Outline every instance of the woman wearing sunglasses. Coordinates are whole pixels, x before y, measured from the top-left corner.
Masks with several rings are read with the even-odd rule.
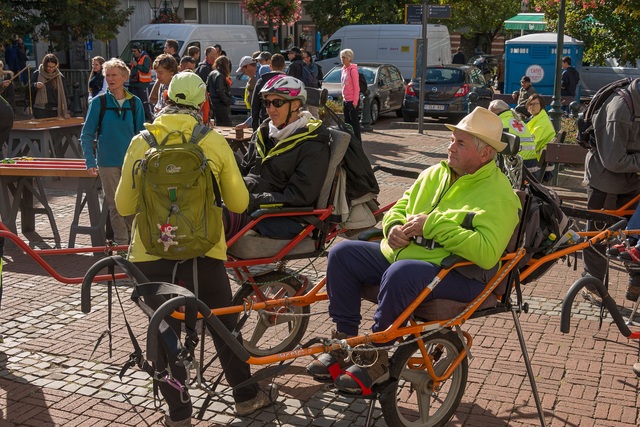
[[[250,194],[249,206],[245,214],[237,215],[229,214],[226,219],[225,230],[228,239],[251,220],[250,213],[263,207],[299,207],[314,206],[321,190],[328,166],[330,133],[322,123],[303,108],[307,98],[307,93],[303,83],[296,78],[282,74],[278,74],[268,81],[259,92],[269,117],[259,127],[254,135],[241,165],[241,171]],[[291,218],[272,218],[259,222],[255,230],[266,237],[291,238],[297,235],[303,228],[301,224]]]

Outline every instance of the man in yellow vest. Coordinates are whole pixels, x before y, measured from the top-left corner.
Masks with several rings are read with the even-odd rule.
[[[144,109],[145,117],[147,122],[153,122],[153,116],[149,104],[148,89],[151,82],[151,72],[152,62],[150,56],[144,51],[142,49],[140,45],[134,44],[131,50],[134,58],[130,65],[130,71],[128,90],[142,101]]]
[[[509,106],[505,101],[499,100],[493,100],[489,106],[489,110],[500,117],[502,121],[504,129],[513,134],[519,136],[520,140],[520,150],[518,154],[522,157],[524,165],[536,176],[540,168],[537,156],[534,137],[527,128],[526,124],[521,121],[516,113]]]

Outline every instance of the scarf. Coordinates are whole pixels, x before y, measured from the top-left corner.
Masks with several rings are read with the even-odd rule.
[[[278,129],[270,120],[269,125],[269,137],[273,139],[278,142],[285,139],[299,129],[307,126],[309,119],[313,117],[310,112],[306,111],[301,111],[299,114],[299,119],[293,122],[281,129]]]
[[[58,68],[57,67],[54,73],[48,73],[41,64],[38,69],[38,77],[37,82],[41,82],[45,85],[42,88],[37,90],[34,105],[35,107],[44,109],[48,101],[48,89],[46,84],[51,81],[55,90],[57,90],[57,98],[58,102],[57,109],[59,117],[66,117],[67,113],[67,105],[62,78],[63,77]]]

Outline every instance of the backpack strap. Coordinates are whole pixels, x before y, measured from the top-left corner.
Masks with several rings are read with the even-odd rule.
[[[106,93],[103,93],[97,96],[100,100],[100,110],[97,131],[96,135],[101,136],[102,124],[107,107]],[[136,103],[133,97],[129,100],[130,106],[129,110],[131,111],[134,128],[134,134],[138,133],[137,125],[135,115],[136,117]]]
[[[197,124],[194,128],[189,142],[197,145],[200,141],[204,139],[211,130],[211,128],[201,124]],[[217,180],[215,176],[211,170],[212,185],[215,198],[215,205],[222,208],[222,199],[221,194]]]
[[[197,145],[200,141],[206,137],[206,136],[211,130],[210,128],[201,124],[197,124],[194,128],[191,138],[189,142]]]
[[[98,123],[96,135],[98,137],[101,135],[103,119],[107,108],[107,104],[106,95],[107,94],[103,93],[99,95],[98,96],[98,97],[100,101],[100,110]]]
[[[146,141],[150,148],[156,147],[158,144],[156,139],[153,134],[146,129],[140,132],[140,134],[144,139]]]

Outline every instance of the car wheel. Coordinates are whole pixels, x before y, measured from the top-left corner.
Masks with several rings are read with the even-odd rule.
[[[376,123],[379,116],[380,109],[379,104],[379,100],[375,99],[371,101],[370,112],[371,120],[371,124],[375,124]]]
[[[401,108],[400,108],[396,110],[395,111],[396,117],[401,118],[399,117],[403,117],[403,112]]]
[[[415,122],[417,118],[417,116],[409,114],[408,112],[403,112],[402,116],[403,120],[403,122]]]

